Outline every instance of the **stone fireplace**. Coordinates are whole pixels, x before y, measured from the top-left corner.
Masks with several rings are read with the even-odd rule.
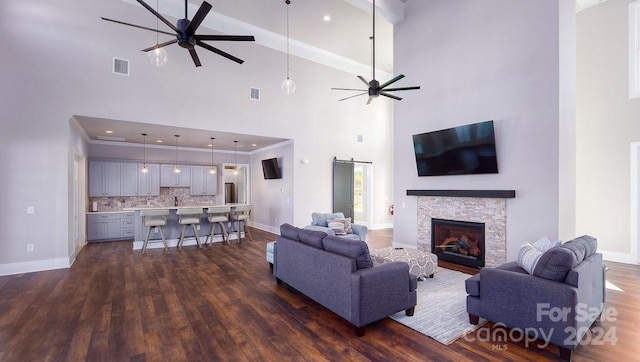
[[[408,190],[406,195],[418,197],[417,204],[417,249],[427,251],[432,251],[432,219],[440,219],[458,222],[465,222],[484,225],[484,267],[496,267],[506,262],[506,238],[507,216],[506,210],[507,198],[515,198],[515,191],[503,191],[431,190]]]

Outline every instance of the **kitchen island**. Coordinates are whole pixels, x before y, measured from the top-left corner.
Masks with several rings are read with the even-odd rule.
[[[211,225],[207,219],[207,209],[210,207],[219,206],[221,205],[186,205],[184,206],[173,206],[169,207],[155,206],[149,206],[131,207],[123,208],[123,211],[130,211],[135,213],[135,227],[133,249],[137,250],[141,249],[148,230],[142,223],[141,210],[169,210],[170,212],[167,218],[167,225],[163,227],[164,233],[169,247],[176,247],[183,226],[178,223],[178,216],[176,213],[178,209],[195,208],[202,208],[203,212],[200,218],[200,224],[196,226],[201,244],[203,244],[209,232]],[[182,245],[184,246],[197,245],[195,238],[193,236],[193,228],[186,228],[186,237]],[[234,232],[237,225],[232,225],[230,221],[227,225],[227,230],[230,231],[229,240],[238,240],[238,235]],[[220,226],[216,225],[214,232],[213,242],[223,242]],[[161,240],[160,232],[156,228],[151,234],[150,240]],[[164,248],[163,243],[148,243],[147,249],[154,248]],[[239,206],[239,204],[227,205],[232,207],[232,211],[235,206]],[[242,232],[242,238],[245,232]]]

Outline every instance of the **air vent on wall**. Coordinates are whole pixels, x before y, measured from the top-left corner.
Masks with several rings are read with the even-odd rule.
[[[124,59],[116,58],[114,56],[113,61],[113,73],[129,76],[129,61]]]
[[[258,88],[250,87],[250,99],[253,100],[260,101],[260,89]]]

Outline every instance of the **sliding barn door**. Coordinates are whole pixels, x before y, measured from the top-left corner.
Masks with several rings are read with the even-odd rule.
[[[354,202],[354,163],[352,162],[335,160],[333,164],[333,212],[342,212],[344,216],[353,218]]]

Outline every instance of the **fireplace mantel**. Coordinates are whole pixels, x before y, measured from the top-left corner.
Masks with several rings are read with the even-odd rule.
[[[489,198],[515,198],[515,190],[407,190],[406,192],[407,196],[428,196],[451,197],[466,197]]]

